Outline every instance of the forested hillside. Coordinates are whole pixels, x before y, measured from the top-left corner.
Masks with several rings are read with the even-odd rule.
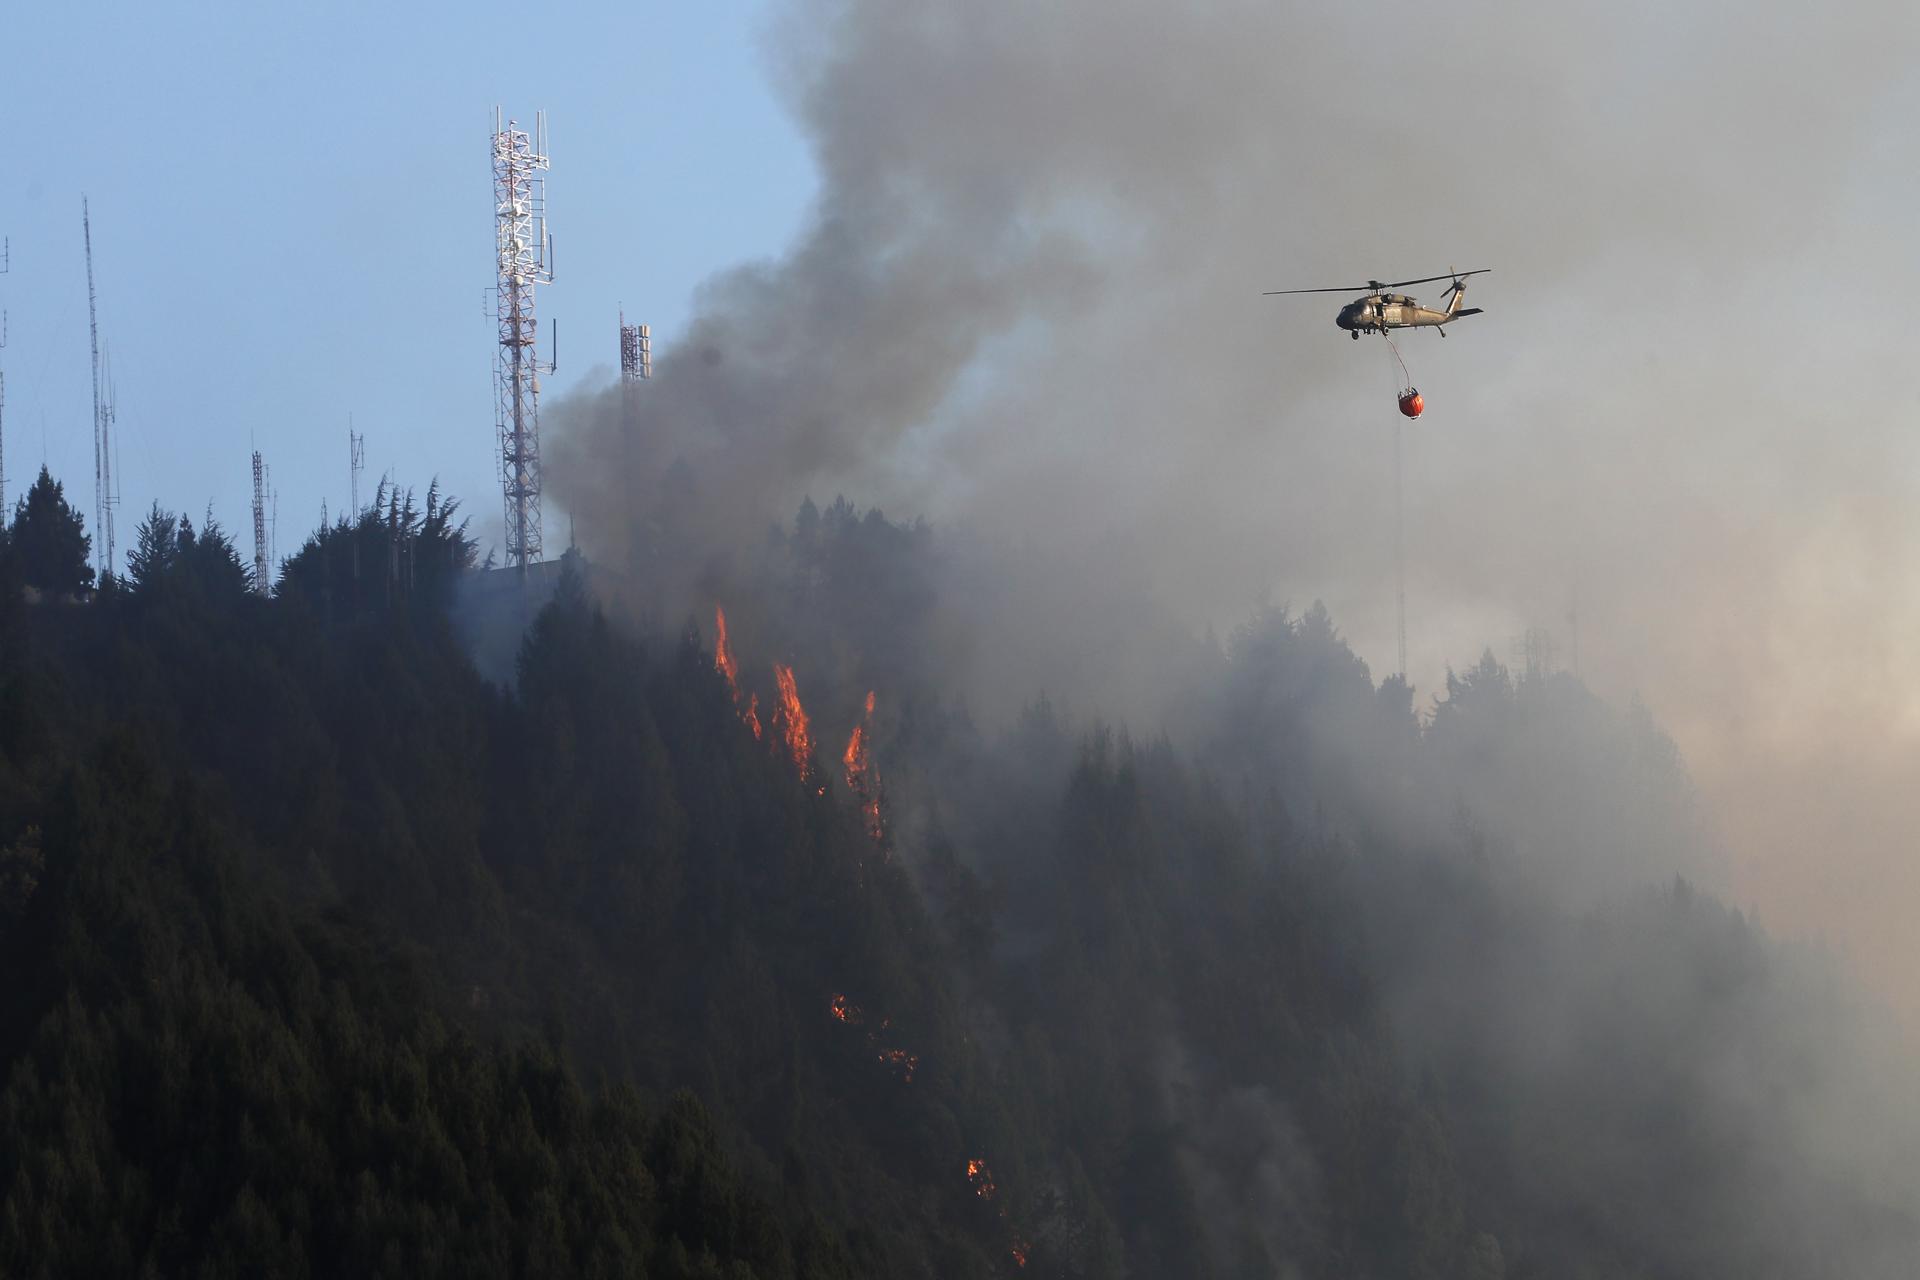
[[[601,600],[576,562],[542,605],[481,569],[452,504],[395,493],[312,537],[263,597],[224,533],[155,508],[120,579],[91,583],[81,528],[48,478],[16,512],[0,560],[0,1236],[0,1274],[1257,1277],[1898,1276],[1920,1255],[1906,1078],[1884,1068],[1876,1020],[1827,969],[1675,876],[1711,863],[1676,757],[1643,713],[1608,708],[1567,677],[1515,681],[1490,658],[1455,679],[1428,720],[1399,681],[1376,684],[1321,610],[1266,612],[1207,655],[1186,717],[1146,734],[1057,711],[1037,688],[1017,726],[983,729],[941,679],[931,530],[811,504],[713,599],[734,621],[724,648],[712,614],[653,622]],[[460,635],[525,624],[511,680],[483,679]],[[488,617],[457,616],[484,581]]]

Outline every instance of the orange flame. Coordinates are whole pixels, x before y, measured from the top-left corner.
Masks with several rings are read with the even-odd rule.
[[[790,754],[803,778],[809,775],[812,745],[808,718],[801,704],[791,666],[775,663],[774,669],[778,691],[779,703],[774,712],[774,724],[780,731]]]
[[[1024,1268],[1027,1264],[1030,1246],[1026,1240],[1016,1239],[1010,1247],[1011,1257],[1018,1267]]]
[[[967,1176],[969,1183],[973,1186],[975,1194],[984,1200],[991,1200],[997,1189],[985,1160],[970,1157],[967,1161]]]
[[[877,841],[883,838],[884,830],[881,817],[877,771],[871,757],[871,722],[875,704],[875,694],[871,691],[866,695],[863,720],[855,726],[843,756],[846,780],[849,790],[859,802],[868,834]]]
[[[714,661],[715,668],[725,678],[734,703],[738,706],[741,696],[738,680],[738,667],[729,642],[724,610],[716,604],[716,639]],[[757,694],[751,694],[747,708],[741,714],[741,718],[751,729],[756,740],[762,738],[762,727],[757,715]]]
[[[735,701],[738,702],[740,695],[737,676],[737,665],[729,644],[725,614],[722,608],[716,604],[716,638],[714,662],[716,670],[723,675]]]
[[[831,1014],[836,1020],[849,1025],[860,1025],[864,1020],[863,1010],[857,1005],[852,1004],[844,994],[836,993],[832,997],[830,1008]]]
[[[891,1066],[902,1069],[902,1083],[911,1083],[918,1061],[917,1055],[902,1049],[884,1049],[879,1052],[879,1060]]]

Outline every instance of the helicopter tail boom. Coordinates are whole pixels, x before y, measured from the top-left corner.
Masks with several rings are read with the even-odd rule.
[[[1447,292],[1446,320],[1450,321],[1464,315],[1481,314],[1482,308],[1463,308],[1462,304],[1467,284],[1466,275],[1455,276]]]

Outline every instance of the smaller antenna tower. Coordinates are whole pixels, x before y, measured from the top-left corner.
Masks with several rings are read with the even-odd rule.
[[[256,594],[267,596],[270,590],[268,534],[265,501],[267,469],[260,451],[254,450],[252,454],[252,510],[254,545],[254,561],[253,586]]]
[[[650,326],[645,324],[626,325],[623,310],[620,315],[620,347],[622,384],[630,384],[651,378],[651,345]]]

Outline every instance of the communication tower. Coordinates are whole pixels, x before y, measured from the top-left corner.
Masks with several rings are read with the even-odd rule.
[[[550,169],[543,112],[538,113],[531,134],[497,110],[492,145],[495,203],[497,278],[495,308],[498,329],[496,434],[505,506],[507,563],[521,571],[542,557],[540,452],[538,422],[539,374],[552,372],[557,362],[536,358],[535,287],[553,281],[553,243],[546,224],[544,173]]]
[[[114,486],[111,430],[115,414],[110,398],[103,398],[102,356],[97,323],[97,310],[91,253],[90,214],[87,201],[83,195],[83,228],[89,300],[89,316],[94,416],[94,439],[96,458],[96,519],[98,566],[102,578],[113,576],[115,560],[113,510],[118,501]]]
[[[256,449],[252,454],[252,511],[254,546],[253,586],[256,593],[265,596],[270,590],[268,533],[265,500],[267,469],[260,452]]]
[[[623,310],[620,315],[620,349],[622,384],[632,384],[649,379],[651,375],[651,345],[650,326],[643,324],[630,326],[625,323]]]
[[[1510,640],[1510,668],[1516,677],[1531,680],[1543,679],[1557,672],[1557,646],[1552,632],[1546,628],[1532,627]]]

